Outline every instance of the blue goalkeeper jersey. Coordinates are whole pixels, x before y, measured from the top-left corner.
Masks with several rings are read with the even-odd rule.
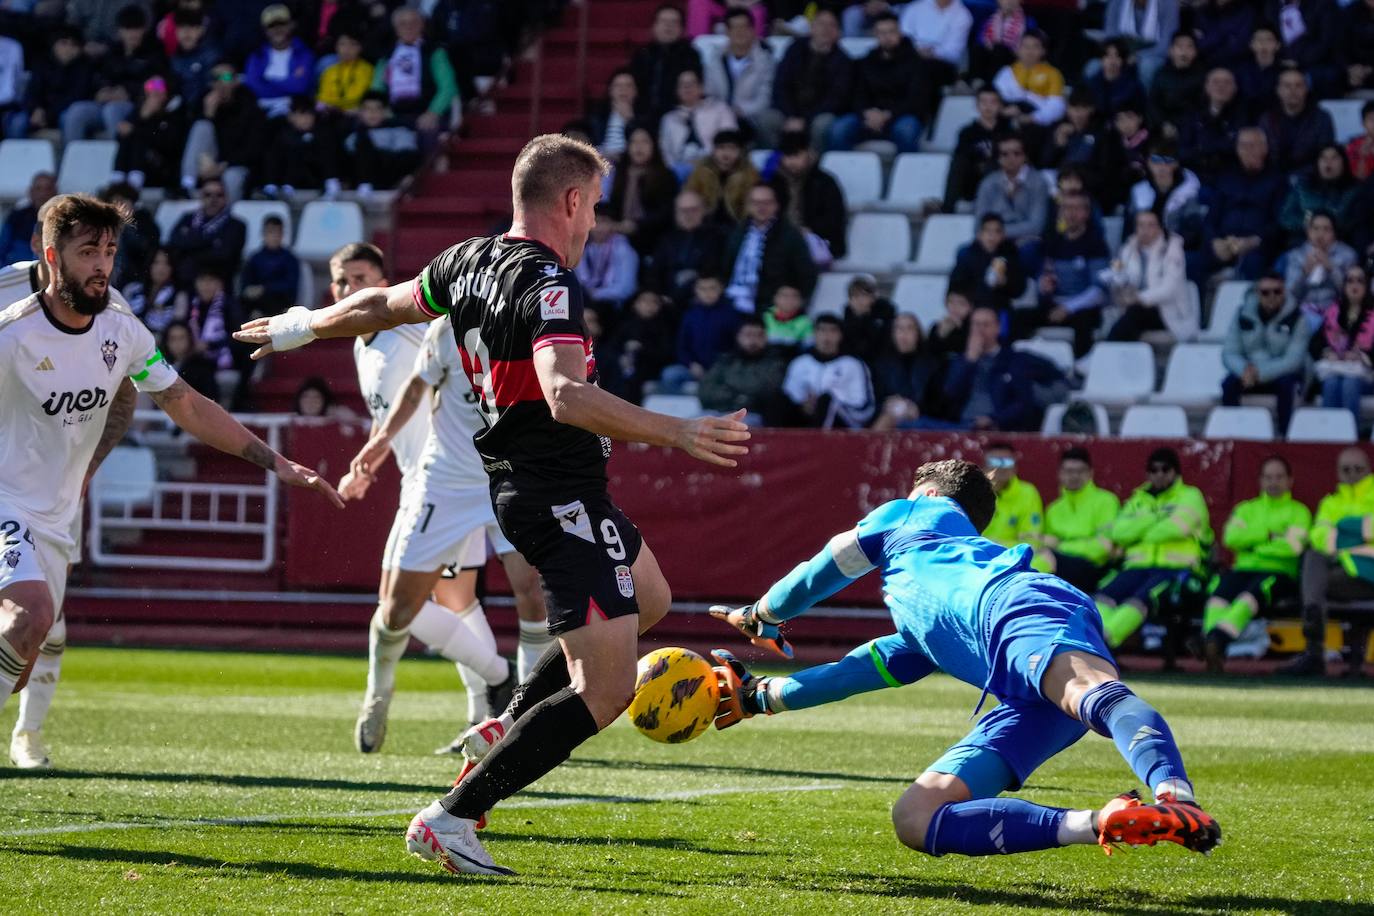
[[[812,560],[800,565],[771,588],[764,599],[765,613],[783,621],[796,616],[876,568],[881,570],[885,603],[903,639],[950,675],[982,689],[988,683],[993,625],[1003,602],[994,598],[1000,586],[1015,572],[1031,572],[1032,549],[1024,545],[1006,548],[980,536],[955,500],[939,497],[924,497],[914,500],[894,500],[873,511],[851,531],[838,535]]]

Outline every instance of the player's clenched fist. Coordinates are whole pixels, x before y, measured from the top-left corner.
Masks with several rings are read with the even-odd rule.
[[[725,467],[734,467],[738,464],[731,456],[740,456],[748,453],[748,447],[736,444],[748,440],[751,435],[748,426],[742,421],[746,411],[742,409],[723,417],[707,416],[688,421],[683,426],[679,438],[678,447],[699,460]]]

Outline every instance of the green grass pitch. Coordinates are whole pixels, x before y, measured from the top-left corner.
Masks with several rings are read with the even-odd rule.
[[[889,806],[910,779],[966,730],[977,692],[946,678],[716,732],[685,746],[653,745],[622,721],[581,748],[570,762],[497,810],[484,837],[497,860],[521,872],[514,878],[457,879],[403,853],[402,834],[410,815],[452,780],[457,762],[429,753],[454,736],[464,709],[452,667],[424,658],[404,662],[384,751],[364,758],[351,749],[352,723],[363,686],[364,664],[359,658],[227,653],[78,649],[69,652],[48,735],[59,770],[37,776],[0,768],[0,875],[5,913],[266,912],[291,913],[751,913],[998,913],[1104,912],[1121,914],[1374,913],[1374,691],[1367,687],[1283,685],[1261,681],[1141,678],[1134,686],[1163,710],[1177,733],[1202,797],[1224,826],[1225,844],[1207,859],[1170,846],[1107,856],[1089,846],[1012,857],[931,859],[899,847],[890,831]],[[1135,783],[1111,743],[1091,735],[1036,773],[1023,796],[1052,805],[1091,807]],[[7,736],[15,714],[12,700],[0,720]]]

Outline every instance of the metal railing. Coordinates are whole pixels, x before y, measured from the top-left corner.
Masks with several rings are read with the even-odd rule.
[[[278,544],[279,481],[275,474],[264,470],[262,483],[226,484],[191,481],[153,481],[145,492],[134,495],[101,494],[93,483],[89,498],[89,557],[95,565],[153,569],[190,569],[238,572],[264,572],[276,565]],[[108,550],[106,544],[107,536],[115,532],[155,532],[216,533],[260,540],[260,549],[254,557],[164,555]],[[281,451],[282,430],[295,419],[288,414],[241,415],[235,417],[248,428],[263,431],[266,443],[275,451]],[[159,410],[140,410],[135,413],[136,428],[171,431],[175,424]]]

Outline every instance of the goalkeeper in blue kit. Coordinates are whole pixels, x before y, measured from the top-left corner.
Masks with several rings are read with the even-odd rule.
[[[972,463],[947,459],[918,468],[911,496],[881,506],[774,585],[760,601],[746,608],[711,610],[760,646],[791,655],[778,627],[876,568],[882,571],[884,599],[898,632],[860,647],[840,661],[785,677],[755,678],[729,651],[714,652],[726,683],[718,726],[726,728],[743,718],[818,705],[869,690],[912,683],[938,669],[997,698],[1001,702],[916,780],[893,806],[894,827],[901,843],[929,854],[992,855],[1098,842],[1110,854],[1113,845],[1152,845],[1165,840],[1205,854],[1221,841],[1219,824],[1197,804],[1177,746],[1163,716],[1121,682],[1093,600],[1057,577],[1033,571],[1029,546],[1004,548],[979,536],[995,511],[995,493],[984,473]],[[1018,789],[1035,769],[1090,730],[1112,739],[1132,769],[1154,795],[1145,803],[1133,789],[1096,810],[1067,810],[998,795]]]

